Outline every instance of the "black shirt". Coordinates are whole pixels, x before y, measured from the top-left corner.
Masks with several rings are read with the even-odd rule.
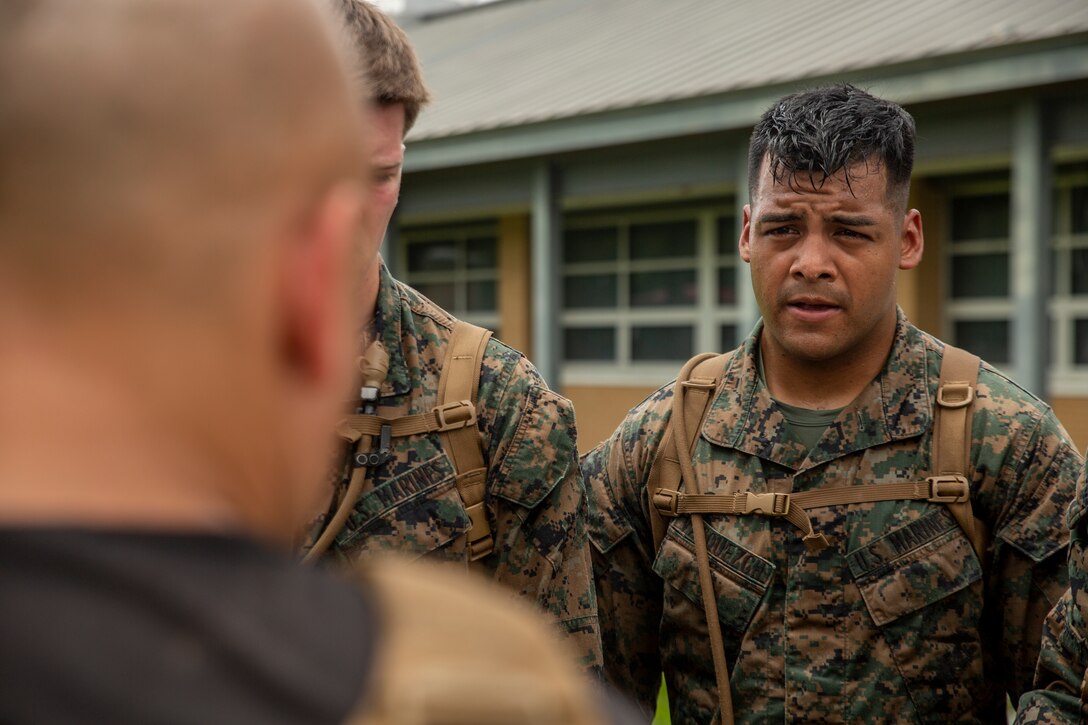
[[[341,722],[358,701],[374,659],[375,605],[362,588],[318,568],[301,567],[288,555],[243,538],[228,536],[119,532],[56,528],[0,528],[0,723],[327,723]]]

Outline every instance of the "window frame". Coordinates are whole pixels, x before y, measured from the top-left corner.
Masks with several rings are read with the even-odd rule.
[[[645,210],[634,209],[584,210],[568,214],[564,221],[564,230],[613,226],[617,228],[618,251],[616,260],[563,263],[560,270],[560,286],[573,273],[615,274],[617,278],[617,306],[605,308],[565,308],[565,300],[560,299],[559,322],[562,337],[568,329],[583,327],[610,327],[615,329],[615,346],[613,359],[597,361],[562,359],[562,382],[567,385],[655,386],[674,377],[687,356],[670,361],[637,361],[632,359],[634,327],[675,325],[693,327],[693,353],[719,349],[722,325],[732,324],[740,334],[745,334],[738,299],[728,305],[718,304],[718,276],[720,268],[732,269],[735,279],[742,264],[733,239],[732,255],[718,253],[718,218],[732,218],[735,234],[739,231],[736,209],[731,198]],[[629,228],[638,224],[695,221],[695,247],[693,256],[664,259],[632,259]],[[689,269],[695,272],[695,304],[648,307],[629,305],[631,273]]]
[[[1052,254],[1052,294],[1048,305],[1051,361],[1048,370],[1050,396],[1088,397],[1088,364],[1076,364],[1075,359],[1075,323],[1077,319],[1088,320],[1088,293],[1077,295],[1072,294],[1072,273],[1063,275],[1058,272],[1064,269],[1072,270],[1072,250],[1088,250],[1088,231],[1074,234],[1072,230],[1073,214],[1072,206],[1073,188],[1088,187],[1088,167],[1064,172],[1058,166],[1054,176],[1054,219],[1050,249]]]
[[[498,332],[500,323],[501,267],[501,241],[497,221],[488,220],[468,223],[452,223],[447,226],[431,225],[416,227],[402,227],[398,229],[398,269],[403,271],[400,279],[415,289],[417,284],[452,284],[454,289],[454,306],[443,309],[459,319]],[[455,262],[452,270],[411,271],[409,264],[410,254],[409,249],[412,244],[429,243],[438,241],[452,241],[455,246]],[[467,240],[476,238],[494,238],[496,262],[494,267],[480,268],[468,268],[467,263]],[[468,287],[470,283],[492,281],[495,285],[495,309],[483,311],[469,311],[468,306]]]
[[[944,237],[948,242],[942,246],[942,279],[945,292],[942,319],[942,338],[955,345],[959,344],[955,334],[955,327],[958,322],[977,322],[1002,321],[1010,326],[1010,347],[1007,353],[1010,360],[998,362],[987,361],[1006,370],[1012,369],[1014,353],[1011,332],[1014,306],[1012,296],[1012,231],[1010,218],[1009,235],[1004,238],[992,238],[961,240],[953,239],[953,199],[960,197],[985,196],[1003,193],[1011,195],[1011,179],[970,180],[953,182],[947,190]],[[1009,261],[1008,278],[1009,288],[1004,296],[958,298],[954,297],[953,263],[956,256],[974,256],[989,253],[1004,253]]]
[[[1088,168],[1081,162],[1071,169],[1055,162],[1052,185],[1053,223],[1047,251],[1051,256],[1051,291],[1047,301],[1049,358],[1047,368],[1047,389],[1049,397],[1088,397],[1088,364],[1075,363],[1075,324],[1077,319],[1088,320],[1088,293],[1072,295],[1072,273],[1061,274],[1062,270],[1072,270],[1072,250],[1088,250],[1088,231],[1073,234],[1073,188],[1088,186]],[[942,315],[942,338],[958,345],[954,331],[956,322],[1003,320],[1010,326],[1010,361],[997,366],[1015,380],[1015,340],[1013,328],[1014,304],[1011,287],[1006,297],[956,298],[952,296],[952,259],[957,251],[966,250],[976,253],[1000,251],[1010,255],[1009,281],[1011,286],[1013,271],[1012,226],[1008,239],[952,240],[951,206],[953,197],[1004,193],[1012,195],[1012,184],[1010,179],[952,182],[947,188],[948,215],[944,225],[946,244],[942,245],[942,277],[945,291]]]

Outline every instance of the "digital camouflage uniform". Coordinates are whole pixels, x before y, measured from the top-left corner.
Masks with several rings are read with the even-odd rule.
[[[1017,723],[1088,723],[1088,484],[1085,470],[1078,483],[1076,497],[1067,515],[1071,538],[1068,562],[1069,588],[1044,623],[1041,651],[1035,681],[1036,690],[1021,698]]]
[[[708,550],[730,670],[736,722],[894,722],[1003,721],[1006,689],[1015,696],[1030,688],[1043,619],[1066,586],[1062,519],[1082,460],[1049,408],[985,364],[980,372],[970,457],[973,510],[993,531],[986,573],[965,535],[943,503],[895,501],[834,506],[809,510],[814,530],[825,534],[831,546],[816,554],[807,554],[799,530],[784,520],[758,516],[706,515]],[[587,455],[582,465],[590,498],[590,522],[607,678],[651,709],[661,671],[665,672],[674,724],[710,722],[719,701],[699,584],[690,517],[672,518],[659,552],[653,552],[646,479],[670,413],[672,386],[668,384],[630,412],[613,437]],[[930,472],[931,434],[943,344],[909,324],[900,311],[893,348],[883,371],[833,422],[810,453],[783,436],[784,420],[757,373],[758,327],[733,358],[693,452],[696,474],[707,491],[797,492],[826,487],[919,480]]]
[[[550,390],[524,355],[493,339],[486,348],[476,405],[487,473],[485,502],[494,539],[494,551],[478,564],[488,575],[555,616],[589,669],[600,667],[600,642],[587,533],[585,495],[578,468],[574,414],[570,402]],[[391,550],[468,563],[466,535],[470,523],[454,481],[455,471],[436,432],[393,439],[394,458],[376,468],[333,548],[350,560],[378,551]],[[381,389],[377,415],[387,417],[424,413],[436,406],[439,378],[454,318],[419,293],[394,279],[383,264],[374,326],[389,353],[389,372]]]

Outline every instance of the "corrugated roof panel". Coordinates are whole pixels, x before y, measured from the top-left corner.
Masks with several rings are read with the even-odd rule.
[[[756,87],[1088,31],[1088,3],[1083,0],[915,0],[912,4],[882,0],[826,0],[818,3],[793,0],[508,0],[417,23],[407,28],[421,58],[435,101],[413,130],[412,139],[435,138]]]

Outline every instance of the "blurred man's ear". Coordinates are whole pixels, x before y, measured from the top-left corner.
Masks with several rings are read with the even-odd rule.
[[[331,188],[314,206],[307,222],[287,242],[288,248],[281,258],[282,310],[280,331],[283,363],[301,384],[322,387],[346,384],[356,330],[353,300],[353,254],[361,222],[365,197],[361,185],[344,180]]]

